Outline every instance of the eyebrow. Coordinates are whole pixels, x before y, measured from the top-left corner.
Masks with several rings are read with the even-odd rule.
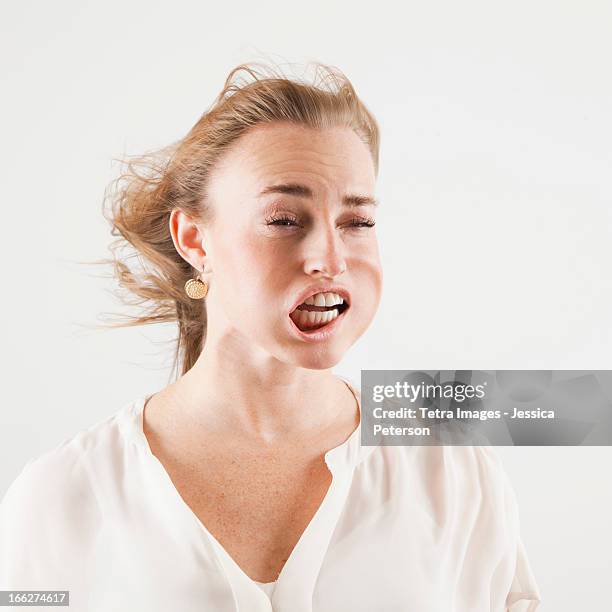
[[[294,183],[288,183],[286,184],[277,184],[266,187],[260,192],[260,196],[266,195],[272,193],[277,193],[308,198],[313,198],[313,191],[307,186]],[[375,198],[370,196],[353,194],[345,194],[342,200],[343,205],[350,207],[367,206],[379,206],[379,201]]]

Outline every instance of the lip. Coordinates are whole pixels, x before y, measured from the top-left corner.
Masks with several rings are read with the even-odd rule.
[[[319,284],[311,285],[303,290],[298,296],[289,311],[289,315],[301,304],[308,298],[317,293],[331,292],[336,293],[341,296],[350,307],[351,303],[351,298],[349,290],[339,285],[328,283],[330,284]]]
[[[350,302],[348,307],[331,322],[320,328],[316,328],[311,331],[306,332],[299,329],[290,316],[288,316],[289,324],[292,329],[293,333],[303,340],[309,342],[319,342],[324,341],[331,337],[338,328],[347,313],[350,309]]]

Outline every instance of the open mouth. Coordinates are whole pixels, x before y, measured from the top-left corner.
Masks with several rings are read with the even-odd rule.
[[[316,294],[297,307],[289,316],[300,331],[309,331],[322,328],[329,324],[337,318],[349,308],[349,303],[337,294],[328,293],[326,294]]]

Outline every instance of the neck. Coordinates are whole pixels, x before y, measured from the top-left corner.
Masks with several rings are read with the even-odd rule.
[[[210,431],[229,432],[273,440],[320,431],[346,417],[347,407],[353,406],[355,416],[356,404],[349,387],[329,370],[311,370],[282,362],[268,353],[248,350],[236,340],[228,340],[221,344],[207,345],[192,368],[172,385],[172,394],[175,405],[196,426],[203,425]]]

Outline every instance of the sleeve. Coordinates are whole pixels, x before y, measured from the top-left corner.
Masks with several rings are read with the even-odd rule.
[[[520,515],[515,491],[501,460],[494,448],[486,445],[475,447],[480,455],[484,457],[491,487],[495,492],[493,506],[497,517],[496,530],[502,553],[491,581],[491,609],[497,612],[535,612],[541,602],[539,589],[527,557],[526,551],[521,536]]]
[[[523,543],[519,536],[517,544],[515,573],[506,601],[506,612],[534,612],[538,607],[541,601],[538,587],[529,564]]]
[[[538,608],[541,601],[539,589],[527,557],[526,551],[521,537],[520,516],[515,490],[499,457],[489,446],[485,451],[494,456],[500,470],[504,487],[504,495],[506,502],[508,529],[510,562],[512,571],[511,582],[506,596],[504,612],[533,612]]]
[[[91,490],[88,474],[78,456],[66,449],[61,449],[29,461],[9,487],[0,504],[0,590],[68,590],[72,584],[74,575],[83,573],[86,565],[86,555],[96,537],[97,527],[99,523],[99,509]]]

